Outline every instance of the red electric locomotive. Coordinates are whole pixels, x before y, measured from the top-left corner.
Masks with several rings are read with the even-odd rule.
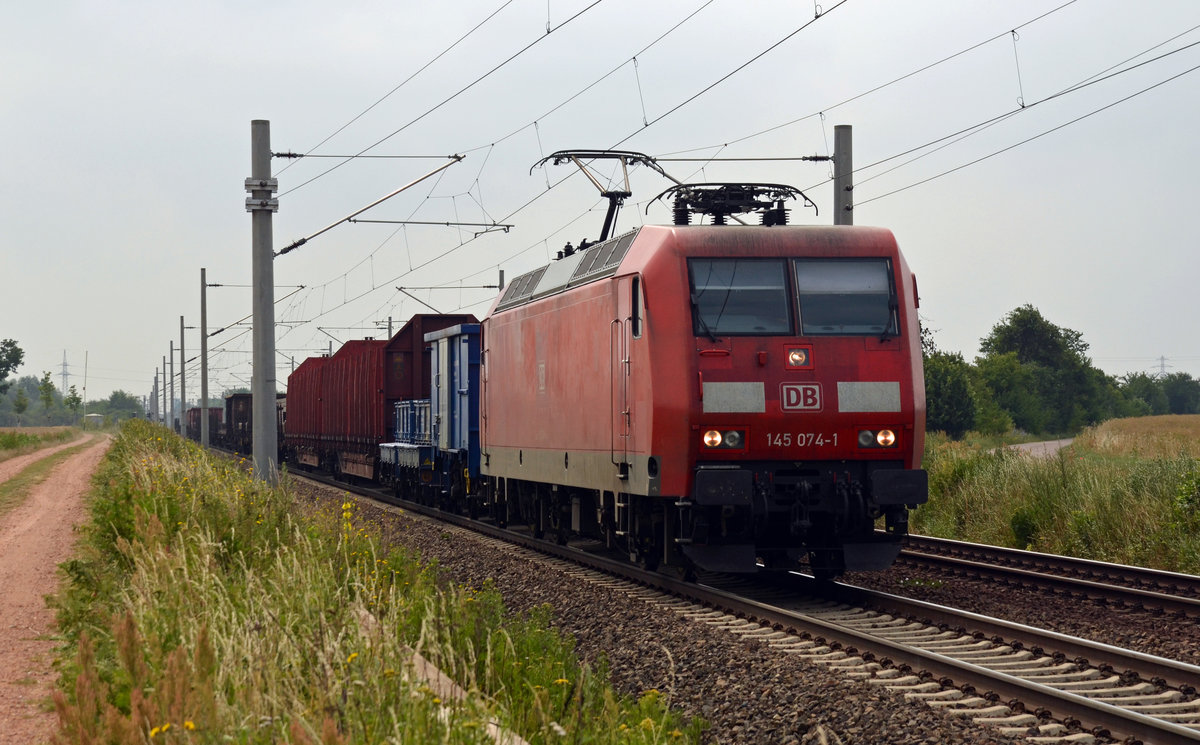
[[[881,228],[787,226],[781,200],[799,193],[781,185],[720,185],[679,186],[674,190],[676,226],[650,226],[582,248],[511,282],[482,322],[481,462],[487,505],[500,520],[525,521],[539,531],[600,536],[644,564],[736,571],[802,566],[823,577],[890,566],[907,529],[907,509],[927,501],[927,475],[921,470],[925,409],[916,284],[891,232]],[[721,224],[745,212],[760,212],[763,226]],[[698,211],[712,216],[713,225],[687,225]]]

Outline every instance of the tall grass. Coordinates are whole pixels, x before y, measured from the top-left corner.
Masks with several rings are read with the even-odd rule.
[[[551,629],[549,608],[521,617],[510,616],[494,589],[441,586],[434,568],[399,550],[381,554],[376,528],[362,519],[352,498],[333,508],[298,518],[286,487],[268,488],[250,479],[239,463],[210,457],[190,443],[144,422],[127,423],[98,473],[85,553],[63,566],[70,583],[56,602],[71,656],[63,660],[62,690],[54,697],[61,724],[54,743],[178,741],[257,743],[427,742],[490,743],[498,727],[535,743],[668,743],[697,741],[701,723],[683,723],[653,691],[636,700],[619,697],[607,687],[605,671],[578,664],[571,640]],[[419,654],[453,678],[465,693],[453,694],[416,670]]]
[[[36,486],[47,480],[55,469],[68,460],[92,445],[96,438],[92,436],[79,444],[62,449],[53,454],[43,457],[24,467],[16,473],[0,483],[0,518],[22,505]]]
[[[1179,428],[1150,418],[1143,420],[1120,420],[1093,428],[1055,456],[1042,458],[1025,455],[1012,449],[978,450],[935,436],[928,439],[925,466],[930,475],[930,500],[911,514],[913,532],[977,542],[1200,574],[1200,466],[1194,448],[1180,447]],[[1193,423],[1200,429],[1200,416]]]
[[[1112,420],[1087,430],[1077,438],[1075,443],[1078,448],[1101,455],[1116,457],[1125,456],[1140,458],[1169,458],[1186,456],[1195,459],[1200,457],[1200,415],[1169,415]]]
[[[57,443],[69,441],[79,435],[78,429],[67,427],[43,427],[41,428],[10,428],[0,429],[0,461]]]

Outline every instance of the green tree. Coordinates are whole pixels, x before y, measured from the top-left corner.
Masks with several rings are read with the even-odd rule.
[[[1077,365],[1089,362],[1085,354],[1088,348],[1080,332],[1059,327],[1046,320],[1035,307],[1027,304],[1011,311],[1002,321],[994,326],[990,334],[982,339],[980,349],[984,356],[1013,352],[1021,364],[1036,364],[1049,368],[1059,368],[1065,365]]]
[[[50,414],[50,410],[54,403],[54,396],[56,389],[51,379],[51,372],[45,371],[43,376],[38,385],[38,390],[39,396],[44,408],[44,412],[47,422],[49,422]]]
[[[927,418],[927,428],[931,431],[943,431],[949,436],[956,439],[960,438],[975,425],[976,407],[970,384],[970,367],[961,354],[935,351],[926,357],[924,366]]]
[[[1121,387],[1127,398],[1133,400],[1140,401],[1145,404],[1146,409],[1144,413],[1151,415],[1161,415],[1169,413],[1169,402],[1161,382],[1144,373],[1140,372],[1126,375],[1121,380]]]
[[[0,340],[0,395],[4,395],[8,390],[12,382],[6,380],[8,375],[16,370],[22,362],[24,353],[14,340],[10,339]]]
[[[97,403],[94,408],[89,403],[89,411],[106,415],[111,417],[115,420],[123,420],[141,416],[143,412],[143,406],[140,399],[122,390],[117,390],[112,393],[108,399]]]
[[[974,430],[983,434],[1002,435],[1012,431],[1015,425],[1011,416],[996,401],[979,368],[969,366],[971,392],[976,411],[974,426]]]
[[[17,418],[17,425],[21,426],[21,417],[27,409],[29,404],[29,399],[23,388],[18,387],[13,403],[13,408]]]
[[[1195,380],[1187,373],[1180,372],[1167,375],[1161,380],[1164,393],[1168,401],[1168,411],[1172,414],[1191,414],[1200,413],[1200,381]]]
[[[78,414],[82,404],[82,400],[75,386],[71,385],[68,390],[68,394],[64,399],[63,403],[72,413],[73,417],[78,418]]]
[[[1012,418],[1015,425],[1029,432],[1040,434],[1077,432],[1084,427],[1115,416],[1123,416],[1132,410],[1116,380],[1093,367],[1086,354],[1088,347],[1080,332],[1060,327],[1048,321],[1032,305],[1024,305],[1012,311],[981,340],[982,358],[976,361],[996,401]]]
[[[919,323],[921,345],[923,358],[927,359],[935,354],[940,352],[933,337],[933,330],[929,328],[922,323]]]
[[[1051,413],[1046,407],[1041,391],[1046,385],[1047,374],[1044,368],[1034,364],[1022,364],[1016,352],[1010,351],[976,359],[976,365],[982,382],[990,392],[993,400],[1011,419],[1013,425],[1027,432],[1038,434],[1051,431]]]

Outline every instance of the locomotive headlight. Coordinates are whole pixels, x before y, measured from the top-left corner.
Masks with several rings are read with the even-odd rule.
[[[790,368],[801,368],[810,366],[810,354],[808,349],[804,348],[789,348],[786,355],[787,365]]]
[[[858,434],[858,446],[861,448],[892,448],[896,446],[897,442],[897,438],[895,432],[889,429],[877,430],[879,431],[865,430],[860,430]]]
[[[710,449],[737,450],[744,448],[746,439],[745,431],[736,429],[722,430],[711,429],[704,432],[702,439],[704,447]]]

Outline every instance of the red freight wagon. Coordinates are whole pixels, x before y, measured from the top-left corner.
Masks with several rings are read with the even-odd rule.
[[[299,465],[374,480],[379,444],[391,439],[392,410],[395,401],[428,398],[430,389],[430,360],[424,334],[477,320],[469,314],[416,315],[388,341],[370,339],[347,341],[332,357],[307,359],[289,378],[289,423],[285,440],[286,455]]]
[[[252,426],[252,393],[237,393],[226,397],[225,404],[225,420],[226,424],[224,442],[226,448],[235,452],[246,454],[251,453],[253,449]]]
[[[292,459],[302,464],[316,467],[320,466],[320,438],[323,431],[320,401],[322,394],[323,370],[331,357],[313,357],[305,360],[293,371],[288,380],[288,396],[290,412],[285,426],[284,441],[285,459]]]
[[[201,434],[201,409],[198,407],[188,408],[186,415],[186,434],[189,439],[199,441]],[[215,439],[220,430],[224,409],[217,407],[208,408],[210,438]]]
[[[320,402],[322,460],[336,473],[344,473],[372,479],[378,443],[384,439],[385,432],[383,364],[385,341],[368,339],[347,341],[322,368],[322,394]]]
[[[222,437],[216,438],[228,450],[247,455],[253,453],[253,395],[249,393],[236,393],[225,397],[225,424]],[[277,442],[280,452],[282,452],[284,422],[287,414],[286,394],[276,393],[276,420]]]
[[[389,402],[429,398],[431,389],[431,367],[427,343],[423,340],[426,334],[466,323],[476,323],[477,319],[471,314],[449,314],[445,315],[415,315],[388,342],[386,348],[386,396]]]

